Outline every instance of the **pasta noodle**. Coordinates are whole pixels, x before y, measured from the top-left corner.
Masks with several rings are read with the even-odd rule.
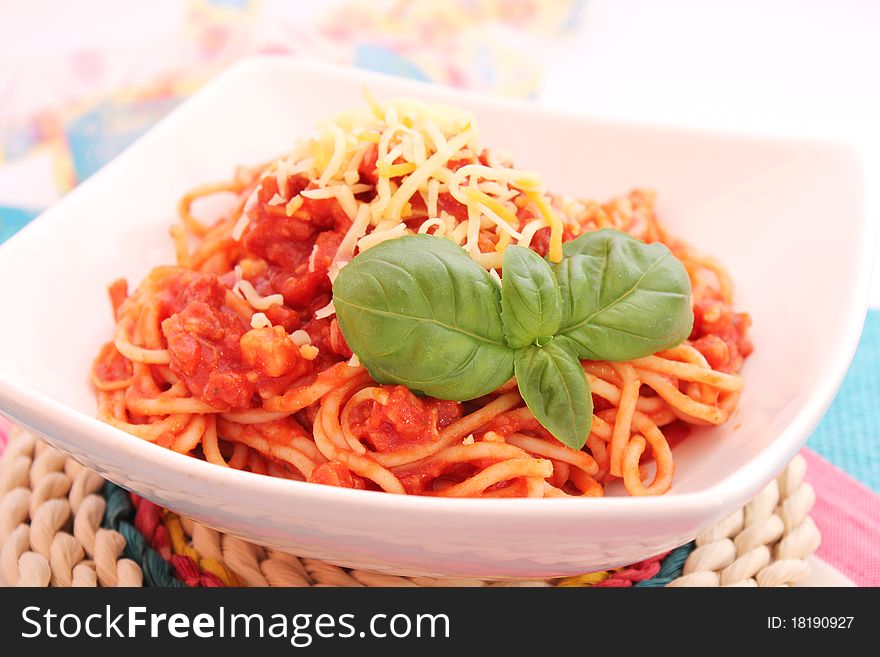
[[[670,490],[674,474],[673,445],[693,426],[719,425],[730,419],[744,385],[739,372],[752,347],[748,337],[749,317],[732,310],[733,281],[720,263],[667,234],[656,219],[653,193],[641,189],[603,203],[550,194],[536,173],[513,168],[508,158],[479,145],[476,122],[465,112],[402,100],[339,116],[284,158],[255,169],[240,168],[230,182],[203,186],[183,196],[179,205],[180,223],[171,229],[177,266],[157,267],[129,294],[124,280],[110,286],[117,329],[94,361],[92,379],[98,395],[98,418],[139,438],[221,466],[316,483],[397,493],[460,497],[597,497],[617,479],[631,495],[660,495]],[[377,384],[349,348],[334,316],[331,284],[337,273],[359,253],[400,235],[432,234],[456,241],[503,286],[502,253],[511,244],[524,245],[558,263],[564,241],[600,228],[615,228],[646,242],[664,242],[683,263],[691,282],[695,323],[690,338],[677,347],[626,362],[581,361],[593,398],[593,424],[582,451],[562,445],[532,416],[511,380],[486,397],[462,403],[418,396],[403,386]],[[234,195],[237,203],[220,217],[201,218],[194,212],[197,200],[221,193]],[[656,464],[648,482],[648,463]]]

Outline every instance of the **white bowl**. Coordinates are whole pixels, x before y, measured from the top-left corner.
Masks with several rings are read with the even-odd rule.
[[[841,146],[791,140],[711,134],[585,118],[512,101],[362,72],[277,58],[257,58],[238,65],[198,93],[131,148],[41,216],[0,249],[0,307],[4,309],[0,345],[0,409],[107,478],[162,505],[227,532],[291,552],[349,566],[403,574],[510,577],[566,575],[635,562],[683,543],[742,504],[773,478],[802,445],[829,405],[854,351],[865,314],[872,230],[864,218],[860,160]],[[122,274],[135,285],[152,266],[174,261],[168,232],[179,196],[198,184],[228,178],[237,164],[260,162],[288,151],[296,136],[310,133],[317,119],[361,103],[364,83],[379,97],[406,95],[463,106],[475,111],[487,142],[512,151],[518,165],[541,171],[554,190],[600,199],[643,185],[658,189],[660,218],[670,230],[729,264],[737,286],[736,306],[753,314],[755,351],[745,366],[746,389],[737,414],[726,426],[698,431],[674,450],[676,474],[671,492],[659,498],[549,499],[442,499],[398,496],[289,481],[221,468],[134,438],[95,419],[95,397],[88,380],[91,360],[113,329],[105,285]]]

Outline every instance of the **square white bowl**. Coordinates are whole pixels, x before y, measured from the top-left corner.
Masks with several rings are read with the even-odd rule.
[[[861,162],[850,150],[833,144],[706,133],[592,119],[474,93],[290,59],[262,57],[235,66],[201,91],[124,153],[0,248],[0,410],[102,475],[154,501],[224,531],[277,548],[350,566],[403,574],[499,577],[562,576],[634,562],[684,543],[704,527],[736,509],[772,479],[803,444],[829,405],[855,350],[866,307],[872,226],[864,218]],[[674,450],[676,474],[672,491],[658,498],[458,500],[399,496],[288,481],[218,467],[142,441],[94,419],[95,397],[89,382],[90,362],[113,329],[105,285],[122,275],[134,286],[155,265],[174,262],[168,231],[179,196],[199,184],[228,178],[236,165],[257,163],[287,152],[297,136],[309,134],[317,120],[361,103],[364,83],[380,98],[404,95],[462,106],[475,112],[486,142],[512,152],[518,165],[542,172],[553,190],[599,200],[641,185],[658,190],[660,219],[669,230],[728,264],[737,286],[736,305],[753,316],[755,352],[743,369],[747,387],[736,415],[723,427],[699,430]]]

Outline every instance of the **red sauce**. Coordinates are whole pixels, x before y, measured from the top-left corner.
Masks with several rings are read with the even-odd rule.
[[[488,423],[484,428],[483,432],[493,431],[504,436],[519,432],[524,432],[534,434],[541,437],[552,437],[542,425],[533,417],[526,417],[516,414],[513,415],[505,413],[498,416]]]
[[[549,252],[550,239],[551,231],[550,227],[545,227],[538,230],[533,237],[529,247],[544,258]],[[566,228],[563,232],[562,241],[565,242],[572,240],[575,236]]]
[[[274,327],[255,329],[225,301],[237,277],[228,273],[221,278],[190,272],[170,276],[159,284],[162,324],[170,355],[172,371],[181,378],[195,397],[221,410],[250,407],[257,402],[256,396],[267,398],[285,392],[293,383],[352,356],[334,318],[314,319],[315,311],[331,302],[332,286],[326,273],[351,221],[335,199],[306,199],[292,216],[287,216],[285,205],[269,203],[279,191],[275,176],[263,178],[254,204],[249,210],[248,223],[241,241],[242,272],[260,296],[282,294],[285,305],[273,304],[264,312]],[[287,334],[303,327],[320,353],[316,361],[305,360]],[[292,197],[310,185],[306,177],[296,176],[288,180],[288,195]],[[363,166],[370,167],[368,156]],[[371,164],[375,169],[375,152]]]
[[[118,311],[121,305],[128,295],[128,285],[126,279],[122,278],[114,281],[108,288],[108,294],[110,298],[113,311],[114,317],[118,317]]]
[[[315,235],[322,226],[322,220],[326,219],[326,215],[317,217],[316,220],[291,220],[286,214],[284,205],[269,205],[269,201],[278,193],[277,181],[271,176],[264,179],[258,191],[257,202],[249,212],[249,222],[242,238],[242,242],[245,250],[261,258],[286,270],[293,271],[308,260]],[[307,183],[303,178],[291,178],[290,185],[295,193],[304,189]]]
[[[347,230],[329,230],[321,232],[316,236],[305,263],[298,266],[292,273],[286,270],[275,270],[273,281],[275,289],[284,296],[286,305],[299,309],[310,308],[316,310],[329,302],[331,295],[331,285],[327,273],[333,258]],[[313,270],[309,271],[309,262],[310,258]]]
[[[94,361],[92,370],[94,378],[98,381],[105,383],[112,383],[124,381],[132,377],[133,373],[133,367],[131,362],[120,354],[113,343],[109,342],[104,345]]]
[[[309,320],[302,328],[309,334],[311,344],[318,348],[319,352],[316,364],[318,370],[323,370],[333,364],[350,359],[353,354],[343,337],[335,317]]]
[[[418,397],[404,386],[381,386],[388,394],[387,403],[381,404],[374,401],[365,402],[354,409],[350,417],[351,427],[355,436],[368,442],[375,451],[383,453],[390,452],[422,443],[437,440],[440,430],[461,416],[462,408],[458,402]]]
[[[366,151],[358,170],[360,181],[373,185],[376,185],[378,181],[377,162],[378,154],[378,146],[374,144]]]
[[[683,441],[689,434],[693,426],[682,420],[676,420],[671,423],[663,426],[662,429],[664,435],[670,448],[674,448]]]
[[[182,281],[176,287],[170,279],[166,290],[177,293],[175,300],[180,308],[161,323],[167,341],[171,370],[184,381],[194,396],[211,405],[224,410],[250,405],[255,389],[241,366],[239,347],[239,340],[247,330],[244,320],[223,304],[226,291],[215,277],[193,274],[182,277],[192,279],[188,284]]]
[[[461,222],[466,222],[468,218],[467,208],[448,193],[442,193],[438,195],[437,204],[439,214],[444,211]]]
[[[704,299],[696,302],[694,306],[694,324],[691,336],[694,347],[701,352],[714,369],[726,372],[738,372],[745,358],[753,352],[753,346],[747,332],[752,321],[747,313],[735,313],[722,301],[714,299]]]
[[[593,413],[597,414],[603,411],[614,407],[612,403],[604,398],[597,395],[594,393],[592,394],[593,408]]]
[[[284,204],[271,205],[270,201],[279,193],[276,178],[272,176],[263,179],[257,193],[257,201],[249,210],[249,221],[242,239],[246,251],[290,270],[294,270],[307,261],[316,237],[321,231],[329,229],[342,229],[343,234],[352,223],[334,198],[324,199],[303,198],[302,204],[290,218],[287,214]],[[288,184],[289,192],[292,196],[311,186],[304,177],[291,177]]]
[[[497,459],[480,459],[469,463],[459,463],[449,466],[437,461],[429,461],[423,464],[411,466],[394,472],[408,494],[421,495],[428,495],[450,485],[462,482],[469,478],[479,471],[497,462]],[[493,485],[488,490],[503,488],[511,482],[503,481]]]
[[[351,472],[343,463],[334,460],[320,465],[313,470],[311,476],[306,480],[309,482],[348,488],[362,489],[366,489],[366,483],[363,478]]]
[[[266,329],[253,329],[225,301],[228,290],[215,275],[184,272],[166,278],[160,284],[163,315],[162,329],[166,339],[170,357],[169,368],[184,382],[195,397],[216,408],[224,410],[250,407],[255,394],[270,396],[289,386],[291,382],[311,372],[312,364],[301,356],[282,328]]]
[[[394,472],[408,494],[417,495],[424,495],[432,492],[434,484],[441,485],[445,482],[454,484],[463,481],[476,470],[471,464],[457,464],[444,471],[444,466],[437,462],[429,462],[423,465],[410,467],[404,470]],[[442,476],[442,481],[438,478]]]

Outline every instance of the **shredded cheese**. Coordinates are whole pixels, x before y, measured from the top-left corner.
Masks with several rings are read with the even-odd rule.
[[[461,246],[467,238],[471,222],[467,221],[455,225],[453,229],[449,233],[453,241]],[[453,223],[450,219],[449,215],[446,215],[446,219],[448,220],[448,224]]]
[[[288,159],[284,159],[277,161],[275,174],[278,192],[285,200],[289,195],[289,177],[294,174],[291,170],[291,164]]]
[[[440,181],[433,177],[428,183],[426,207],[429,217],[438,217],[438,205],[440,186]]]
[[[514,229],[510,222],[497,213],[496,209],[482,203],[477,203],[476,208],[488,219],[512,237],[517,239],[521,238],[521,233]],[[469,187],[466,191],[473,191],[480,193],[479,191]],[[517,221],[515,215],[511,215],[511,219],[515,222]],[[505,209],[505,214],[510,212]]]
[[[319,309],[315,313],[315,319],[322,319],[330,316],[335,314],[335,308],[332,299],[327,305]]]
[[[457,152],[470,138],[472,129],[468,128],[467,130],[454,136],[447,144],[445,149],[436,152],[406,178],[390,200],[388,212],[392,219],[400,219],[403,206],[412,196],[422,184],[426,183],[433,173],[447,162],[451,156]]]
[[[478,208],[468,204],[467,209],[468,216],[467,229],[467,238],[464,246],[465,250],[472,253],[478,250],[478,245],[480,226],[480,213]]]
[[[309,334],[304,330],[298,329],[289,334],[291,341],[298,346],[302,346],[311,343],[311,338]]]
[[[358,204],[353,194],[358,193],[352,187],[345,185],[339,185],[334,187],[335,192],[335,196],[340,206],[347,215],[350,220],[354,220],[358,210]]]
[[[407,233],[407,226],[403,223],[399,223],[391,227],[380,230],[379,227],[367,235],[358,240],[357,245],[360,252],[366,251],[384,241],[402,236]]]
[[[486,269],[501,269],[503,262],[503,254],[496,252],[489,253],[477,252],[471,252],[471,257],[479,264]]]
[[[307,189],[300,192],[300,196],[307,198],[318,200],[325,199],[334,198],[336,194],[336,186],[331,187],[323,187],[311,189]]]
[[[328,269],[327,276],[331,283],[334,283],[339,273],[348,263],[348,261],[342,261],[340,262],[332,262]]]
[[[532,221],[531,221],[525,226],[521,232],[521,236],[518,241],[518,245],[528,247],[536,232],[546,226],[543,221],[537,219]]]
[[[334,151],[327,166],[319,177],[318,182],[319,186],[323,187],[329,182],[341,167],[346,153],[346,145],[345,134],[339,126],[335,125],[330,125],[330,131],[334,140]]]
[[[510,232],[502,232],[499,236],[498,240],[495,246],[495,251],[503,253],[507,247],[511,242],[512,236]]]
[[[358,240],[364,236],[369,225],[370,219],[370,213],[369,208],[366,204],[362,204],[359,208],[354,221],[342,240],[332,261],[331,265],[351,260],[354,256],[354,250]]]
[[[360,177],[356,167],[353,169],[349,168],[343,175],[343,179],[346,185],[353,186],[359,181]]]
[[[267,204],[283,207],[289,219],[307,218],[299,212],[305,199],[336,202],[351,222],[327,271],[331,282],[355,255],[385,241],[414,233],[445,237],[460,245],[499,282],[504,250],[511,244],[530,246],[538,229],[550,227],[550,261],[560,261],[563,231],[579,234],[578,220],[586,211],[583,205],[567,197],[551,199],[540,176],[532,171],[514,168],[506,152],[483,147],[473,116],[469,112],[407,99],[394,99],[381,104],[366,93],[368,107],[344,113],[321,125],[314,139],[299,140],[290,155],[270,163],[262,176],[274,176],[278,189]],[[240,241],[246,229],[260,189],[259,185],[248,198],[232,230],[232,238]],[[256,306],[282,302],[279,295],[262,298],[246,280],[235,292]],[[308,187],[289,199],[292,176],[307,177]],[[313,249],[308,264],[309,271],[315,271],[317,250]],[[326,317],[334,313],[331,302],[316,315]],[[450,200],[462,207],[450,207]]]
[[[445,232],[446,226],[444,222],[437,218],[430,218],[423,222],[418,229],[418,234],[427,234],[429,229],[436,226],[436,229],[433,235],[442,237]]]
[[[358,136],[359,140],[368,142],[378,144],[380,140],[380,135],[377,133],[369,132],[367,133],[363,133]]]
[[[310,254],[308,261],[308,272],[315,272],[315,261],[317,254],[318,250],[318,246],[319,245],[315,244]]]
[[[290,217],[302,206],[303,200],[301,196],[297,195],[288,202],[285,207],[285,214]]]
[[[234,284],[232,291],[236,294],[247,301],[255,310],[264,311],[273,305],[281,305],[284,300],[282,294],[274,294],[263,297],[258,294],[252,284],[247,279],[241,279]]]
[[[256,329],[269,327],[273,326],[271,322],[265,314],[261,312],[257,312],[252,315],[250,324],[252,328]]]
[[[391,178],[400,177],[411,173],[417,169],[416,163],[408,162],[397,164],[385,164],[384,162],[377,165],[377,171],[378,175],[387,178]]]

